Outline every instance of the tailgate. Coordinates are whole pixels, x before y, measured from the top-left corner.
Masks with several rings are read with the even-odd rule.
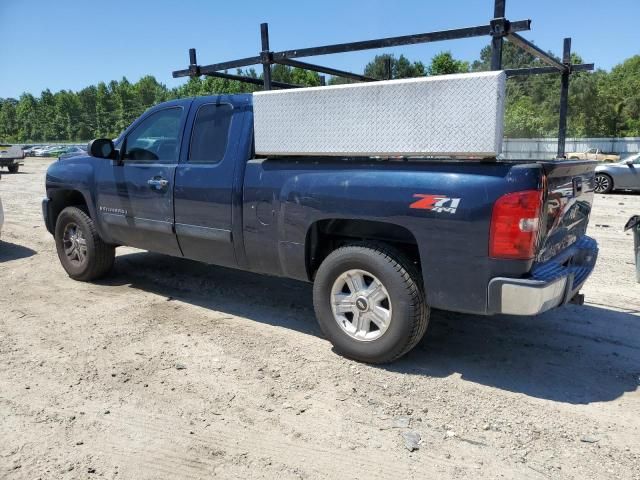
[[[546,193],[538,240],[538,253],[536,257],[536,262],[545,262],[552,258],[584,236],[586,231],[594,195],[594,173],[597,162],[588,160],[578,160],[572,161],[558,160],[541,163],[546,176]]]

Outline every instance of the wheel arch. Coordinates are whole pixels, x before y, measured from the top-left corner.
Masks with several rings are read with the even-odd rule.
[[[58,189],[49,193],[48,214],[47,229],[50,233],[54,233],[57,219],[60,213],[65,207],[74,206],[80,208],[91,217],[92,216],[86,196],[80,190],[74,189]]]
[[[382,243],[392,246],[401,252],[421,271],[421,259],[417,240],[414,234],[406,227],[394,223],[360,219],[338,218],[327,218],[313,222],[307,230],[305,242],[305,261],[308,280],[313,280],[316,272],[323,260],[333,251],[341,246],[352,243],[367,242]]]

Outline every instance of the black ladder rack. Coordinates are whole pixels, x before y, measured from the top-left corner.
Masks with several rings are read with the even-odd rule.
[[[502,49],[504,38],[550,66],[504,70],[508,77],[512,77],[554,73],[562,75],[561,81],[557,157],[565,158],[565,147],[568,107],[568,92],[570,75],[574,72],[594,70],[594,64],[571,64],[571,38],[564,38],[562,60],[559,61],[517,33],[531,29],[531,20],[509,21],[505,15],[505,0],[494,0],[494,16],[487,25],[478,26],[392,37],[275,52],[270,50],[268,24],[261,24],[262,51],[256,56],[207,65],[197,65],[196,49],[189,49],[189,65],[188,69],[173,71],[173,77],[195,77],[203,75],[233,80],[260,85],[266,90],[274,88],[300,88],[304,86],[273,81],[271,77],[271,65],[280,64],[364,82],[376,81],[380,80],[363,75],[300,61],[294,59],[316,56],[449,40],[485,36],[490,36],[492,49],[491,62],[491,70],[502,70]],[[226,73],[229,69],[245,67],[259,64],[263,66],[263,79]],[[390,78],[390,65],[387,65],[387,78]]]

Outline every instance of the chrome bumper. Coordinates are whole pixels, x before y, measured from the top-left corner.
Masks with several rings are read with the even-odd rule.
[[[553,259],[537,266],[532,269],[530,278],[523,279],[499,277],[491,280],[488,286],[488,305],[490,314],[527,315],[536,315],[568,302],[575,296],[593,270],[598,254],[597,241],[584,235],[580,240]]]

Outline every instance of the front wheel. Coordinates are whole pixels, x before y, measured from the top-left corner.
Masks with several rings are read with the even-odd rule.
[[[386,246],[365,244],[341,247],[328,255],[319,268],[315,278],[313,291],[315,312],[322,331],[334,346],[337,352],[359,361],[370,363],[385,363],[393,361],[410,351],[422,339],[428,324],[429,312],[420,283],[420,276],[411,263],[399,252]]]
[[[596,193],[605,194],[611,192],[613,188],[613,183],[612,179],[609,175],[603,174],[596,174],[595,179],[595,186],[594,190]]]
[[[8,166],[8,171],[11,173],[17,173],[19,170],[19,165],[17,164],[13,165]]]
[[[113,266],[115,255],[115,247],[102,241],[98,234],[93,221],[84,211],[76,207],[66,207],[59,215],[56,222],[55,233],[56,248],[61,264],[69,276],[75,280],[88,281],[97,279],[105,275]]]

